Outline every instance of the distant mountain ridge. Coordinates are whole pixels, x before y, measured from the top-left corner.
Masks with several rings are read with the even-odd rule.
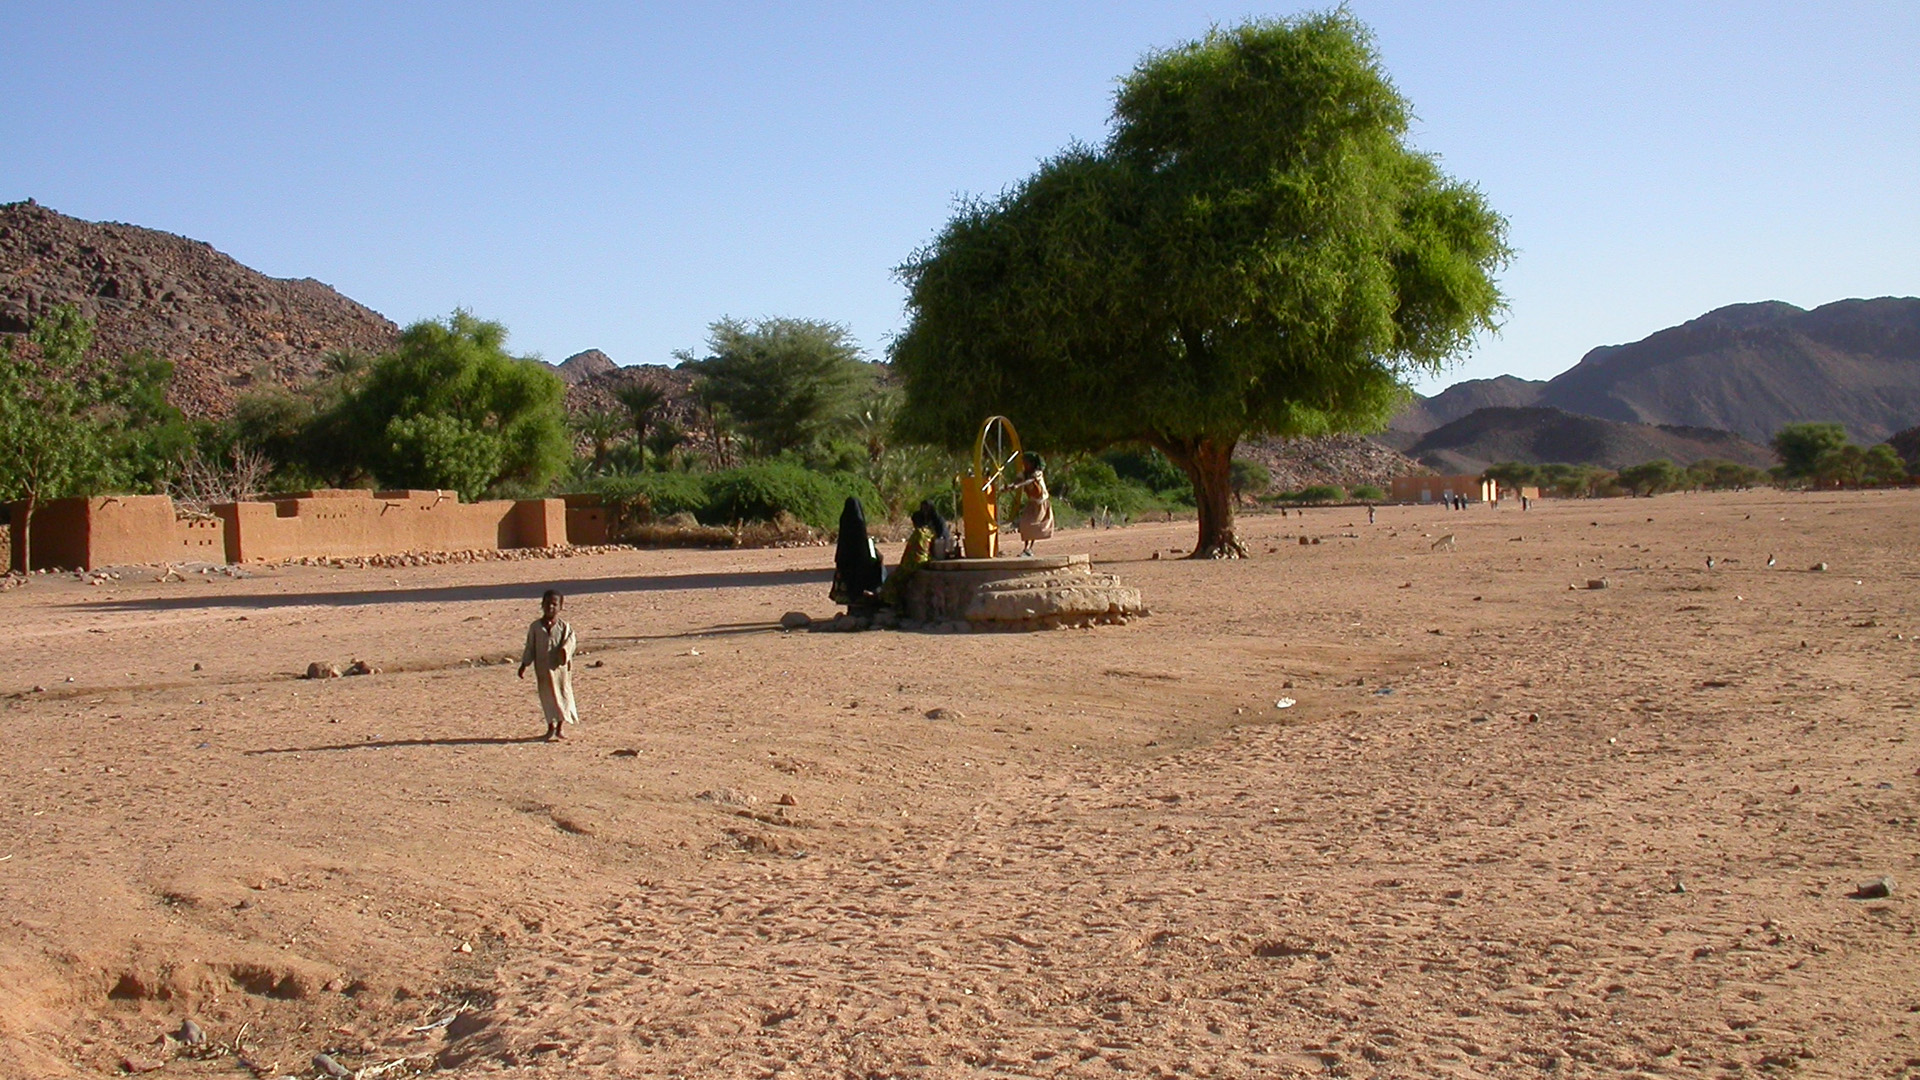
[[[96,324],[94,351],[105,356],[144,350],[176,364],[170,399],[192,415],[224,415],[236,395],[261,377],[290,384],[308,381],[322,370],[326,354],[338,350],[374,354],[392,348],[399,329],[386,318],[313,279],[275,279],[247,267],[205,243],[134,225],[89,222],[63,215],[30,201],[0,205],[0,333],[21,333],[57,304],[71,303]]]
[[[1780,427],[1797,422],[1840,422],[1860,442],[1873,443],[1920,423],[1920,297],[1839,300],[1808,311],[1780,301],[1728,305],[1630,344],[1594,347],[1573,367],[1544,383],[1504,376],[1462,382],[1432,397],[1418,399],[1396,418],[1381,441],[1407,450],[1428,432],[1487,406],[1552,407],[1568,413],[1626,422],[1722,429],[1765,444]]]

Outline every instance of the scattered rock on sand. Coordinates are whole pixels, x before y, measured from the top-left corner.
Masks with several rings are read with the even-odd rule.
[[[1856,899],[1880,899],[1890,897],[1894,881],[1889,877],[1881,877],[1858,884],[1851,896]]]
[[[784,806],[794,806],[798,803],[791,794],[784,793],[777,799],[777,805]]]
[[[1826,572],[1829,568],[1825,561],[1816,563],[1810,567],[1810,572]]]
[[[795,611],[789,611],[780,618],[779,623],[782,628],[790,630],[807,628],[813,621],[810,616],[803,612]]]
[[[945,721],[957,721],[966,719],[964,714],[957,710],[944,707],[937,707],[927,711],[924,715],[928,720]]]
[[[1610,579],[1602,578],[1596,579],[1589,579],[1586,584],[1586,588],[1590,590],[1600,590],[1610,588]]]
[[[713,802],[723,805],[749,805],[759,801],[756,797],[732,788],[706,789],[693,796],[696,800]]]
[[[377,674],[379,670],[362,660],[357,659],[352,661],[342,674],[346,676],[356,676]]]
[[[308,679],[323,679],[338,678],[342,676],[342,672],[336,664],[315,661],[309,664],[304,677]]]
[[[185,1020],[173,1037],[186,1046],[200,1046],[206,1042],[207,1036],[203,1029],[191,1018]]]

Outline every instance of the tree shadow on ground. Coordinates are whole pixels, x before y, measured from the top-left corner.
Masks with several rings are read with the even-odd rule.
[[[263,748],[243,751],[248,756],[272,755],[296,753],[384,749],[412,747],[504,746],[547,742],[543,734],[511,737],[462,737],[371,740],[355,743],[343,743],[298,747]]]
[[[66,605],[69,609],[126,613],[226,608],[253,610],[311,606],[354,607],[385,604],[464,603],[508,600],[535,601],[549,587],[569,596],[713,589],[752,588],[831,583],[831,568],[624,577],[584,578],[532,582],[346,591],[222,594],[86,602]]]

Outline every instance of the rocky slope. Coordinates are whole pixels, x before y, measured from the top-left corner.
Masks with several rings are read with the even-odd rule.
[[[276,279],[254,271],[203,242],[133,225],[80,221],[29,201],[0,205],[0,333],[20,333],[55,304],[72,303],[96,323],[95,352],[109,356],[143,349],[175,363],[172,401],[191,415],[221,415],[240,391],[261,379],[297,384],[321,371],[326,354],[340,349],[373,354],[392,347],[398,328],[384,317],[313,279]]]
[[[1272,491],[1295,491],[1311,485],[1332,484],[1348,489],[1361,484],[1370,484],[1385,489],[1393,476],[1425,474],[1432,470],[1375,441],[1359,436],[1332,436],[1314,439],[1292,440],[1267,439],[1245,442],[1236,450],[1235,457],[1257,461],[1268,468],[1273,475]]]
[[[1818,421],[1842,422],[1856,441],[1870,444],[1920,422],[1920,297],[1842,300],[1808,311],[1780,302],[1732,305],[1634,343],[1593,349],[1577,365],[1546,383],[1537,403],[1591,416],[1644,423],[1721,428],[1763,443],[1786,423]]]
[[[1920,297],[1839,300],[1810,311],[1777,301],[1727,306],[1630,344],[1594,348],[1575,366],[1545,383],[1510,377],[1464,381],[1431,398],[1419,398],[1397,417],[1378,441],[1407,451],[1426,433],[1487,406],[1546,406],[1576,414],[1629,422],[1724,429],[1764,444],[1785,423],[1841,422],[1857,442],[1873,443],[1920,422]]]
[[[1486,407],[1526,407],[1537,403],[1547,383],[1537,380],[1528,380],[1502,374],[1496,378],[1467,380],[1456,384],[1431,397],[1419,397],[1392,421],[1389,430],[1378,441],[1404,449],[1417,441],[1418,436]]]
[[[609,356],[599,349],[589,349],[572,355],[555,366],[556,374],[571,386],[585,382],[595,377],[610,374],[618,370],[618,366]]]
[[[1708,457],[1764,468],[1777,462],[1771,450],[1727,431],[1671,425],[1644,425],[1577,415],[1549,407],[1484,408],[1426,434],[1407,453],[1417,461],[1445,473],[1476,473],[1497,462],[1592,464],[1614,469],[1661,458],[1685,465]]]

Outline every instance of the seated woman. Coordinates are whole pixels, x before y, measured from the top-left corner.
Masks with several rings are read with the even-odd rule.
[[[928,558],[936,560],[961,558],[962,549],[959,537],[951,524],[939,514],[930,500],[923,500],[917,513],[923,517],[932,537]]]
[[[840,520],[835,559],[835,572],[829,596],[832,601],[846,605],[850,611],[877,606],[884,572],[881,558],[867,531],[863,507],[857,498],[849,497],[845,502]]]
[[[887,577],[880,595],[883,604],[898,608],[901,603],[905,584],[931,557],[931,551],[936,539],[933,522],[928,519],[927,508],[924,503],[921,509],[916,509],[910,516],[913,527],[898,565]]]

